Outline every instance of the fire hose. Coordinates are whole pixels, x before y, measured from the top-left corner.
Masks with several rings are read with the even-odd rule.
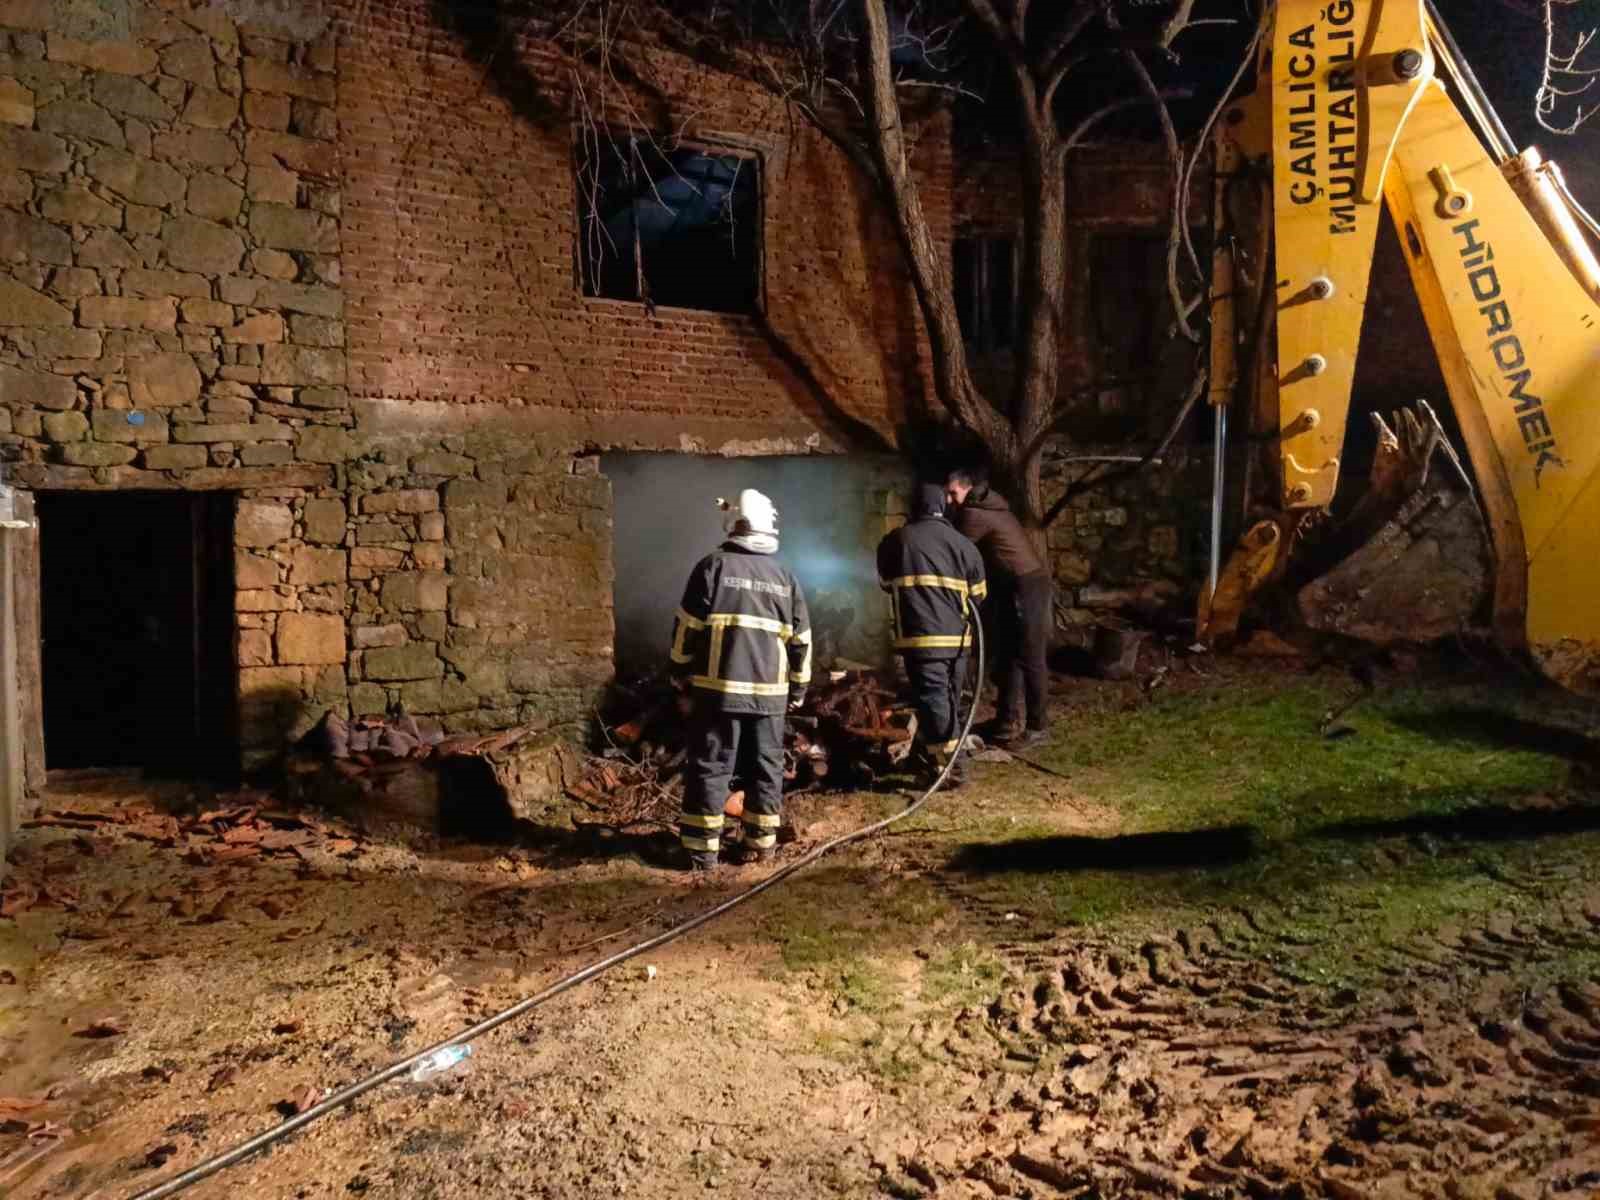
[[[656,935],[573,972],[544,989],[454,1035],[336,1091],[308,1109],[255,1136],[188,1169],[161,1184],[136,1193],[129,1200],[157,1200],[177,1194],[272,1145],[373,1090],[409,1072],[416,1065],[440,1051],[473,1040],[624,963],[685,936],[782,883],[835,849],[870,837],[915,814],[945,784],[960,754],[951,754],[930,786],[902,810],[854,831],[833,838],[732,897]],[[986,667],[982,624],[970,610],[967,623],[973,633],[976,657],[973,697],[960,730],[957,746],[964,747],[973,725]]]

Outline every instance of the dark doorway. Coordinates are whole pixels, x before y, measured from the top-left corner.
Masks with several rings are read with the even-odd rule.
[[[48,768],[137,767],[157,773],[187,776],[225,776],[237,770],[233,649],[232,496],[228,494],[56,493],[36,497],[40,531],[45,755]]]

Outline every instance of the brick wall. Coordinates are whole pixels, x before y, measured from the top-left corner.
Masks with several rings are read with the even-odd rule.
[[[577,212],[569,126],[524,116],[421,0],[96,0],[0,0],[0,441],[27,490],[210,489],[235,495],[235,611],[239,712],[246,763],[262,761],[328,709],[372,713],[399,704],[454,731],[529,721],[575,728],[612,672],[611,493],[593,455],[606,448],[768,455],[884,445],[929,390],[924,343],[888,231],[838,154],[748,87],[667,55],[656,61],[665,107],[635,104],[641,118],[758,151],[763,160],[764,320],[583,299],[574,270]],[[558,46],[512,38],[496,60],[546,84],[569,80]],[[946,137],[934,127],[918,152],[937,229],[949,232]]]
[[[352,389],[359,395],[391,400],[505,402],[574,415],[581,436],[607,448],[678,448],[673,422],[725,441],[788,434],[800,441],[820,430],[833,445],[847,444],[859,425],[888,439],[925,387],[920,341],[896,248],[857,175],[841,156],[761,90],[662,51],[651,57],[653,79],[669,101],[642,94],[609,99],[596,118],[633,128],[645,123],[692,140],[727,141],[760,154],[763,184],[765,318],[676,310],[582,297],[576,278],[579,212],[574,156],[573,68],[559,44],[513,36],[500,45],[497,70],[486,72],[420,0],[349,10],[342,40],[340,115],[345,167],[344,240]],[[540,89],[538,102],[504,94],[518,85]],[[618,416],[662,418],[657,424],[617,424]]]

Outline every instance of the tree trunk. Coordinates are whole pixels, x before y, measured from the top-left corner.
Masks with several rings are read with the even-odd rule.
[[[895,231],[909,266],[915,295],[928,332],[936,394],[947,410],[982,439],[997,463],[1017,459],[1017,434],[1011,423],[977,390],[970,376],[946,260],[929,226],[909,160],[890,55],[889,21],[884,0],[859,0],[864,32],[861,45],[861,68],[865,93],[868,138]]]
[[[1045,514],[1040,465],[1044,437],[1054,417],[1058,392],[1061,337],[1064,320],[1066,257],[1066,200],[1065,149],[1052,116],[1030,104],[1024,106],[1022,285],[1019,300],[1024,317],[1012,412],[1016,435],[1011,461],[1005,464],[1024,525],[1039,527]]]

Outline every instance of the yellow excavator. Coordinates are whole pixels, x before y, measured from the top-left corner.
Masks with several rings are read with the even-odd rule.
[[[1600,603],[1588,588],[1600,582],[1600,267],[1585,234],[1600,235],[1556,168],[1533,149],[1517,151],[1430,0],[1277,0],[1260,43],[1256,91],[1227,108],[1216,132],[1210,398],[1217,424],[1211,562],[1197,622],[1202,643],[1231,638],[1251,598],[1290,594],[1307,625],[1374,640],[1423,640],[1485,622],[1500,644],[1570,691],[1600,693]],[[1337,523],[1329,518],[1341,470],[1358,348],[1380,221],[1385,207],[1398,235],[1472,470],[1459,463],[1438,419],[1424,403],[1389,424],[1374,415],[1378,442],[1369,492]],[[1224,479],[1229,409],[1245,422],[1267,471],[1243,487],[1269,497],[1224,563],[1220,541],[1224,510],[1241,489]],[[1339,550],[1338,566],[1312,578],[1296,561]]]

